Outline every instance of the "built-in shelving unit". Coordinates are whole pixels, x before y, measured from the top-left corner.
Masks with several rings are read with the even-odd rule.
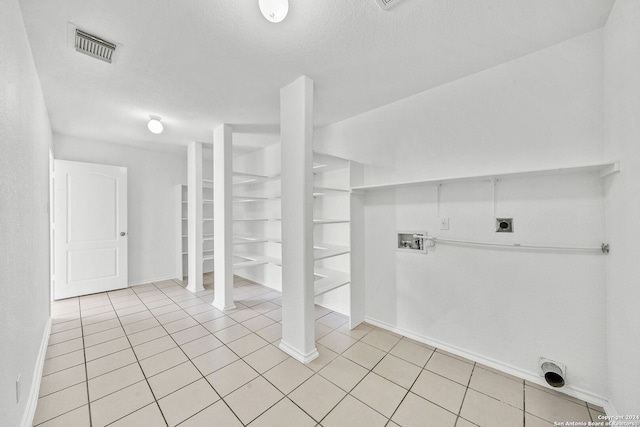
[[[233,248],[233,267],[235,271],[268,264],[281,267],[281,260],[280,237],[266,237],[271,234],[280,234],[279,224],[274,224],[280,221],[279,206],[280,202],[279,175],[270,176],[236,171],[233,175],[233,206],[234,224]],[[249,276],[254,277],[249,272]]]
[[[349,256],[350,252],[349,235],[350,160],[314,151],[313,169],[315,184],[313,188],[314,206],[314,229],[315,293],[318,297],[350,284],[350,272]],[[281,266],[280,207],[280,174],[263,175],[235,171],[233,189],[234,221],[234,239],[233,263],[234,271],[267,265]]]
[[[351,184],[350,177],[351,162],[349,160],[318,152],[314,152],[314,195],[314,243],[315,277],[314,290],[318,303],[343,311],[349,311],[348,306],[349,302],[347,285],[350,285],[350,205],[349,201]]]
[[[404,182],[357,186],[352,187],[352,191],[384,190],[388,189],[407,188],[450,183],[488,181],[503,179],[568,174],[590,172],[599,172],[602,177],[618,172],[620,169],[620,165],[618,161],[612,161],[610,162],[581,164],[563,167],[538,169],[517,171],[511,171],[489,174],[470,175],[446,177]]]
[[[178,252],[176,260],[176,271],[175,275],[176,279],[183,280],[188,274],[188,231],[187,193],[188,187],[185,185],[180,185],[176,187],[176,196],[178,209],[177,216],[181,220],[177,228],[178,232],[176,238],[178,242]],[[212,180],[203,179],[203,250],[203,272],[213,272],[213,193]]]

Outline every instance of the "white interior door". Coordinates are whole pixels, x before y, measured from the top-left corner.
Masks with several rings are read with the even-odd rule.
[[[54,299],[59,299],[124,288],[128,286],[127,261],[127,168],[60,160],[54,160],[54,217],[53,221],[54,257]]]

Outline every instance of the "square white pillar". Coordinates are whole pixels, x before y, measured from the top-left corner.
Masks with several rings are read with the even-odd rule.
[[[202,168],[202,144],[198,142],[190,142],[188,146],[188,242],[188,282],[187,289],[192,292],[196,292],[204,290],[203,283],[203,191]]]
[[[232,190],[233,168],[232,145],[232,131],[230,125],[224,124],[214,130],[213,139],[214,225],[214,300],[212,305],[221,311],[235,309],[233,297],[233,208]]]
[[[307,363],[319,356],[315,346],[313,224],[313,81],[306,76],[302,76],[292,83],[281,89],[281,134],[282,222],[282,337],[280,348],[299,361]]]

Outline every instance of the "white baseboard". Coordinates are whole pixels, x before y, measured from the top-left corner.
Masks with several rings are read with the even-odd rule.
[[[129,287],[149,284],[155,282],[159,282],[167,280],[173,280],[176,278],[172,275],[169,275],[169,276],[147,279],[141,281],[129,282],[128,285]]]
[[[300,362],[305,364],[310,362],[319,357],[319,353],[315,347],[310,353],[306,354],[300,352],[285,342],[281,340],[279,346],[281,350]]]
[[[608,401],[603,405],[602,405],[605,410],[606,414],[609,416],[617,416],[619,415],[613,404],[610,400],[606,400]]]
[[[490,367],[500,371],[517,377],[544,387],[551,389],[541,377],[537,373],[524,370],[504,363],[448,344],[432,338],[423,336],[370,317],[366,317],[365,322],[401,335],[414,340],[440,349]],[[610,415],[606,406],[611,404],[608,399],[604,397],[582,389],[569,386],[566,386],[561,389],[552,389],[554,390],[587,402],[596,405],[604,407]]]
[[[610,417],[620,417],[620,413],[616,409],[611,401],[612,400],[608,400],[604,405],[602,405],[605,410],[606,415]],[[635,420],[635,424],[633,420],[626,420],[623,418],[618,418],[618,422],[631,423],[633,424],[624,424],[630,427],[636,427],[640,426],[640,420]],[[600,420],[593,420],[596,421],[602,421]],[[615,420],[617,418],[611,418]],[[603,420],[606,421],[608,420]]]
[[[222,312],[223,312],[236,309],[236,308],[235,304],[233,304],[226,306],[219,304],[218,301],[214,300],[212,303],[212,306],[218,310]]]
[[[38,401],[38,398],[42,375],[45,358],[52,325],[52,320],[50,316],[44,329],[41,343],[32,378],[31,386],[27,402],[25,408],[21,424],[22,427],[31,427],[33,422]]]

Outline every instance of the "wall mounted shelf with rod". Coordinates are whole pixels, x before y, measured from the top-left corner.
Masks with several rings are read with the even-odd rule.
[[[358,186],[352,187],[352,191],[384,190],[386,189],[407,188],[452,183],[486,181],[493,181],[502,179],[541,176],[570,174],[574,173],[595,172],[600,172],[601,177],[605,177],[609,175],[620,171],[620,165],[619,161],[610,161],[612,162],[593,163],[553,168],[503,172],[499,173],[459,176],[436,178],[413,181],[383,184]]]

